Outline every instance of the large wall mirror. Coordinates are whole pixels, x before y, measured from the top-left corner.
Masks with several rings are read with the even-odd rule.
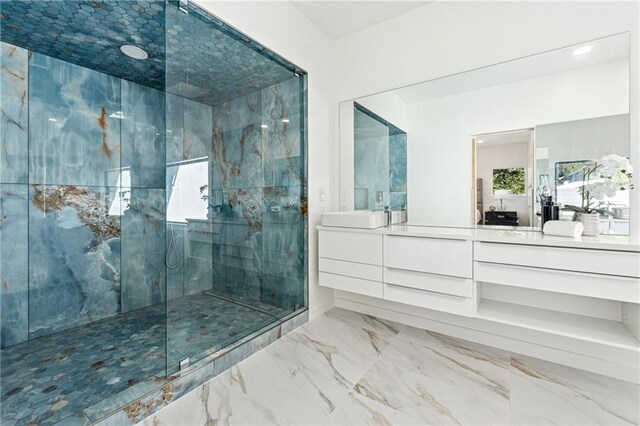
[[[628,234],[630,217],[627,164],[630,153],[629,94],[629,35],[624,33],[503,63],[340,103],[340,170],[341,210],[407,208],[410,225],[467,227],[474,226],[514,226],[529,230],[540,230],[543,205],[549,201],[562,206],[559,219],[570,219],[580,208],[599,213],[599,232]]]

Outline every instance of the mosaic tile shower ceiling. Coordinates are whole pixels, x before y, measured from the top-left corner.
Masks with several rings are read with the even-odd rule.
[[[1,0],[0,5],[2,41],[149,87],[163,90],[204,103],[214,105],[278,83],[292,77],[295,66],[280,59],[274,54],[193,4],[184,3],[189,15],[178,9],[177,2],[166,2],[162,0],[76,0],[72,1],[44,0]],[[141,61],[127,57],[119,49],[124,43],[137,46],[148,52],[148,59]]]
[[[354,164],[355,180],[354,184],[355,210],[381,210],[388,206],[395,210],[407,205],[407,134],[386,120],[371,111],[356,103],[354,113]]]
[[[1,1],[0,59],[1,72],[0,157],[0,361],[0,424],[92,424],[114,413],[129,420],[140,419],[186,392],[194,383],[223,370],[261,345],[247,344],[240,358],[226,352],[255,334],[307,312],[306,76],[301,70],[190,3],[182,2],[189,14],[179,11],[175,2],[107,0]],[[132,61],[118,50],[123,43],[143,45],[151,57],[145,61]],[[185,358],[194,366],[181,370]]]

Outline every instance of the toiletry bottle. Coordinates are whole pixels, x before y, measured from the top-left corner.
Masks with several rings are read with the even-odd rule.
[[[542,225],[544,226],[545,223],[550,220],[559,220],[559,206],[555,205],[553,201],[552,196],[547,196],[543,203],[541,211],[542,211]]]

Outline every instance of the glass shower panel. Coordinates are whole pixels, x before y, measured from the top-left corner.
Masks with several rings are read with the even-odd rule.
[[[82,412],[97,419],[112,410],[120,392],[127,390],[132,397],[165,375],[166,360],[165,293],[164,93],[72,62],[2,42],[2,180],[0,189],[2,302],[1,407],[1,423],[55,423]],[[8,3],[13,19],[30,3]]]
[[[306,74],[190,2],[167,0],[64,0],[53,2],[3,0],[1,25],[0,206],[0,424],[95,423],[117,411],[131,421],[140,419],[152,409],[145,400],[165,389],[185,377],[172,375],[186,357],[192,362],[226,349],[307,305]],[[119,47],[129,42],[145,48],[147,60],[126,57]]]
[[[170,3],[166,15],[168,32],[166,41],[167,133],[166,188],[167,196],[167,283],[168,289],[167,314],[168,370],[174,372],[187,357],[191,363],[230,345],[305,306],[306,289],[306,172],[304,144],[305,77],[279,62],[274,55],[193,4],[182,5],[189,13]]]

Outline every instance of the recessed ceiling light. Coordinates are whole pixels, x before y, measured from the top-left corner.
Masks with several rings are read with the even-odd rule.
[[[481,140],[477,140],[476,143],[482,143],[485,141]]]
[[[283,118],[282,121],[284,123],[288,123],[291,121],[287,118]]]
[[[140,60],[143,60],[148,58],[148,56],[147,52],[140,48],[132,45],[123,45],[119,48],[124,54],[132,58]]]
[[[586,54],[592,51],[593,47],[589,45],[588,45],[577,48],[573,51],[573,55],[576,56],[578,56]]]
[[[269,125],[263,124],[262,123],[261,128],[265,129],[269,127],[267,126]]]
[[[53,118],[52,119],[51,117],[47,119],[52,122],[57,122],[57,119]]]

